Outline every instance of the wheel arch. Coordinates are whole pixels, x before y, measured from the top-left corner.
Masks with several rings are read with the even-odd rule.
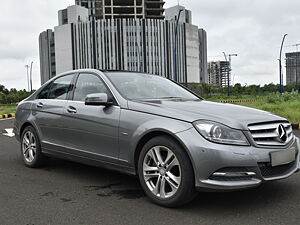
[[[134,155],[134,165],[136,173],[137,173],[138,165],[138,160],[143,147],[147,142],[153,138],[160,136],[167,136],[172,139],[183,148],[184,151],[187,155],[189,159],[193,169],[194,174],[195,172],[195,168],[191,156],[187,147],[182,141],[179,137],[175,136],[177,135],[169,132],[170,131],[162,130],[152,130],[142,136],[139,140],[135,148]]]
[[[37,130],[35,126],[33,125],[34,124],[28,121],[27,121],[23,124],[22,125],[20,129],[20,135],[19,133],[20,138],[21,138],[24,131],[26,127],[30,126],[34,128],[36,130]]]

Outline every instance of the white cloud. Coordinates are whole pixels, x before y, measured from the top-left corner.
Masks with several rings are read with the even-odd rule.
[[[300,43],[300,30],[298,29],[300,20],[299,7],[300,9],[300,2],[296,0],[281,1],[281,0],[216,0],[180,0],[180,4],[184,5],[193,12],[193,22],[207,31],[208,35],[208,50],[209,60],[224,60],[222,52],[233,53],[237,53],[238,57],[233,57],[233,74],[235,74],[235,82],[252,84],[279,83],[278,66],[279,49],[283,35],[287,33],[289,34],[286,40],[286,45]],[[283,53],[296,50],[295,48],[285,47]],[[167,1],[167,6],[178,3],[175,0],[173,1]],[[283,59],[283,69],[285,67]]]
[[[33,68],[33,88],[39,88],[40,84],[38,37],[41,31],[54,27],[57,23],[57,10],[65,7],[73,3],[73,0],[53,0],[49,1],[43,0],[11,0],[1,4],[0,25],[0,84],[4,85],[8,88],[13,88],[22,89],[27,88],[26,71],[25,65],[34,61]]]
[[[300,9],[300,2],[296,0],[281,1],[277,0],[179,0],[181,4],[192,10],[194,24],[204,28],[208,34],[208,50],[209,60],[223,60],[222,52],[233,53],[237,53],[238,57],[233,57],[233,74],[235,74],[235,82],[251,84],[259,83],[262,84],[273,82],[278,84],[278,65],[279,49],[282,37],[284,33],[288,33],[286,45],[300,43],[300,31],[298,27],[300,20],[299,7]],[[38,37],[39,33],[48,28],[53,28],[57,23],[57,11],[70,5],[74,4],[75,0],[9,0],[1,5],[0,24],[0,83],[10,88],[15,87],[20,89],[27,88],[25,64],[29,64],[34,61],[33,73],[34,81],[34,88],[38,88],[40,84],[38,46]],[[177,4],[178,0],[166,0],[165,8]],[[295,48],[285,47],[284,51],[294,51]]]

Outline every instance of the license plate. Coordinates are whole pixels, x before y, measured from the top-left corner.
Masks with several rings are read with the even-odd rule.
[[[295,161],[296,157],[296,152],[293,148],[288,150],[275,152],[270,153],[271,157],[271,163],[273,167],[290,163],[291,162]]]

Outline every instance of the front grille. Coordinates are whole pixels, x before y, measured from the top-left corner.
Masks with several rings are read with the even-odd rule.
[[[295,167],[295,165],[296,161],[295,161],[288,164],[272,167],[270,163],[258,163],[258,165],[260,169],[262,176],[266,178],[272,177],[279,176],[287,174],[292,171]]]
[[[251,134],[254,141],[257,145],[272,146],[284,146],[292,141],[294,137],[291,124],[286,122],[282,122],[278,122],[254,124],[252,124],[248,125],[248,128]],[[281,140],[278,133],[278,129],[279,125],[283,125],[285,128],[287,133],[287,137],[285,141]]]

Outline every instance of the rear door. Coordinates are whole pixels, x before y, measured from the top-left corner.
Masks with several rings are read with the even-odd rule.
[[[90,73],[81,73],[78,77],[72,98],[67,102],[66,109],[64,113],[65,115],[64,125],[66,128],[64,132],[64,139],[65,145],[69,147],[69,153],[78,155],[84,157],[92,157],[99,160],[112,161],[118,158],[119,150],[118,134],[120,113],[120,108],[114,99],[115,105],[107,107],[103,106],[89,106],[85,105],[85,99],[88,94],[101,93],[106,93],[111,98],[113,98],[112,94],[109,89],[103,81],[98,75]]]
[[[71,92],[73,87],[72,83],[75,76],[74,74],[70,74],[58,78],[45,87],[38,95],[36,100],[32,103],[32,110],[36,125],[39,130],[40,138],[42,142],[42,147],[48,149],[53,149],[57,146],[63,146],[63,140],[64,132],[63,121],[64,109],[67,103],[67,95]]]

